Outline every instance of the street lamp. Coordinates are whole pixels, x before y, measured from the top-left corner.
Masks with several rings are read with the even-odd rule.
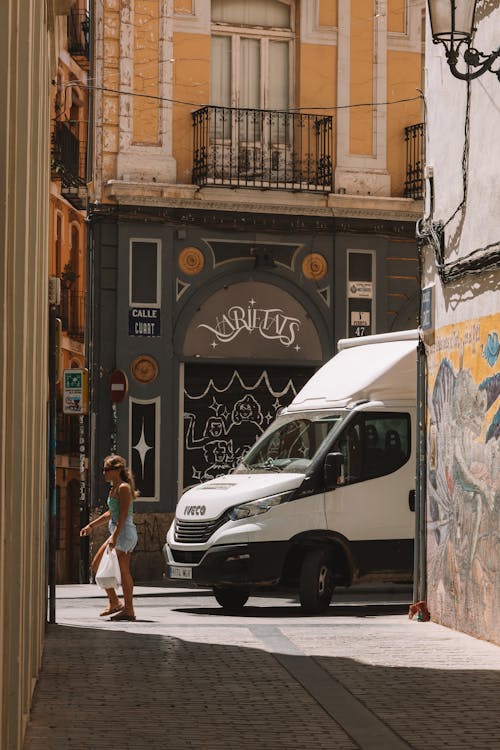
[[[474,23],[475,10],[477,0],[428,0],[428,5],[433,42],[436,44],[441,43],[445,46],[447,60],[451,73],[457,78],[468,81],[477,78],[487,71],[494,73],[500,81],[500,63],[496,69],[492,69],[496,60],[500,60],[500,46],[489,55],[487,55],[471,46]],[[463,60],[467,67],[467,72],[462,72],[456,67],[461,53],[463,53]]]

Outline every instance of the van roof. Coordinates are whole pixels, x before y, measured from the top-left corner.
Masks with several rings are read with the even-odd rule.
[[[416,349],[418,341],[418,330],[406,331],[340,340],[338,344],[339,352],[314,374],[293,400],[286,411],[293,411],[347,406],[354,401],[362,400],[377,401],[416,400]]]

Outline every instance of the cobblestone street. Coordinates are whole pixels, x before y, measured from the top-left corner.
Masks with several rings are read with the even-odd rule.
[[[252,598],[240,615],[224,615],[207,592],[164,587],[138,587],[136,594],[136,623],[112,623],[97,617],[104,601],[95,585],[58,587],[57,624],[48,627],[42,672],[36,689],[24,750],[84,750],[113,744],[127,750],[200,748],[217,749],[327,748],[373,750],[424,749],[450,747],[476,750],[500,747],[500,648],[433,624],[407,620],[403,595],[364,597],[362,593],[339,596],[325,617],[305,618],[291,599]]]

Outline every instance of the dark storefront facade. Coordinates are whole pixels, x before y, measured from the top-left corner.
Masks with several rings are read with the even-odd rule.
[[[142,498],[136,505],[140,541],[134,562],[138,579],[160,578],[163,571],[161,548],[179,496],[186,487],[230,471],[283,407],[290,401],[315,370],[335,353],[338,338],[415,327],[418,304],[418,279],[412,222],[336,219],[326,216],[236,213],[214,211],[124,208],[94,211],[91,217],[91,238],[93,315],[89,353],[92,386],[91,445],[91,507],[101,506],[107,493],[99,470],[103,457],[112,450],[126,456],[132,466]],[[121,404],[112,405],[109,378],[116,368],[124,372],[128,382],[128,394]]]

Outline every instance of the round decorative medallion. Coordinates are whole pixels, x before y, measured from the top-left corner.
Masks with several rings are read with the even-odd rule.
[[[328,267],[326,259],[320,253],[311,253],[304,257],[302,264],[302,271],[305,277],[311,280],[315,280],[316,281],[321,279],[326,275]]]
[[[158,365],[155,359],[148,355],[141,355],[134,359],[131,365],[131,373],[136,380],[143,383],[147,383],[155,380],[158,374]]]
[[[188,246],[181,251],[178,262],[180,270],[187,275],[195,275],[201,272],[204,266],[204,257],[202,252],[196,247]]]

